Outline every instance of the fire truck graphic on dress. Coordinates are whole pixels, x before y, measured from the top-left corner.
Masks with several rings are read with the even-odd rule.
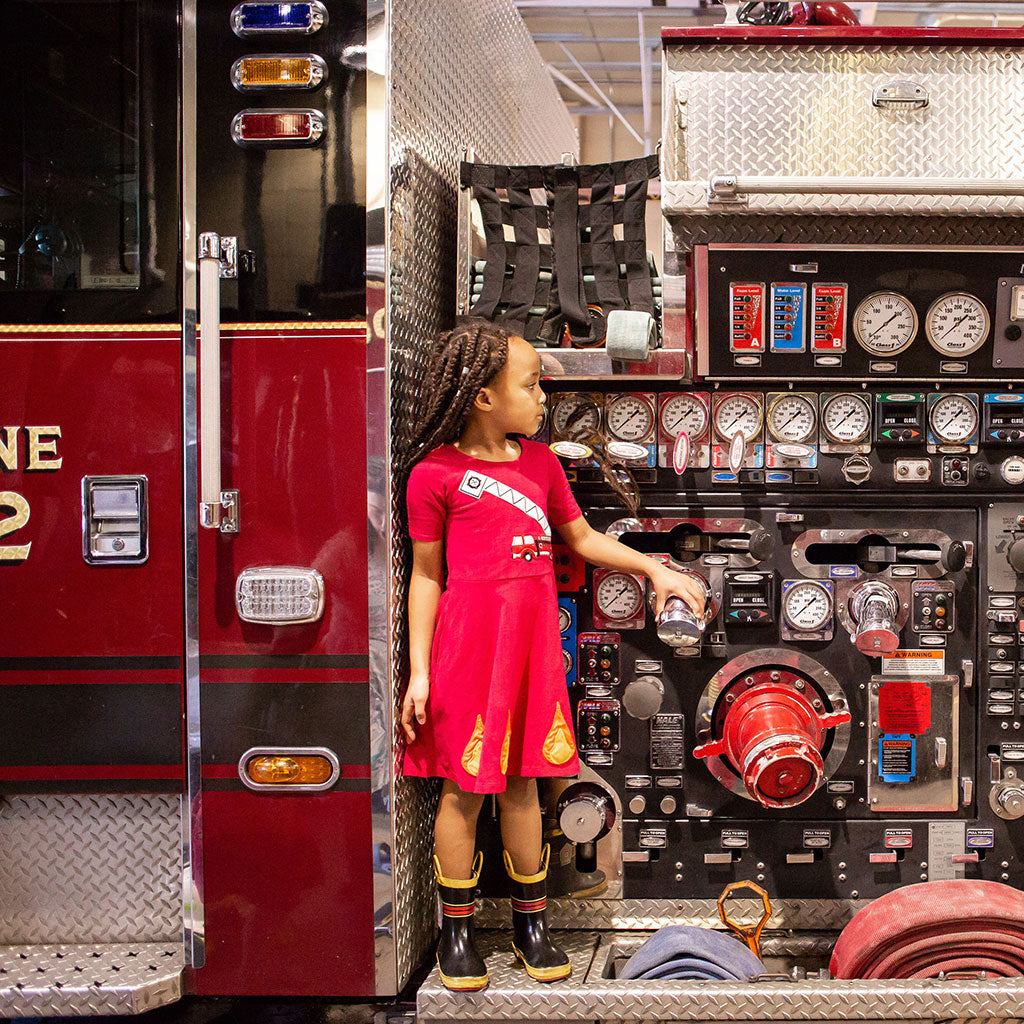
[[[459,487],[460,492],[479,499],[486,494],[515,506],[537,521],[541,531],[541,535],[526,534],[513,536],[511,542],[511,551],[513,559],[521,559],[528,562],[537,557],[552,558],[550,527],[544,512],[537,505],[521,492],[486,475],[470,469],[465,475]]]

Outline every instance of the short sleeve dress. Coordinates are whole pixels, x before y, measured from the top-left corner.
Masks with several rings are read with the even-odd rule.
[[[465,792],[488,793],[504,791],[507,776],[574,776],[579,770],[562,655],[551,543],[551,525],[560,526],[582,515],[560,464],[547,445],[522,439],[520,457],[507,462],[474,459],[448,444],[437,448],[413,468],[407,490],[409,533],[417,542],[444,540],[448,579],[440,600],[431,655],[431,675],[426,724],[416,726],[417,740],[406,747],[402,772],[408,776],[449,778]]]

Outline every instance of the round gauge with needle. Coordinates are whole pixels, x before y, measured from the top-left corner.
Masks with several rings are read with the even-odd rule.
[[[640,581],[631,575],[623,573],[610,573],[602,578],[595,589],[595,601],[598,611],[606,618],[612,620],[628,620],[634,618],[642,611],[644,598],[643,587]]]
[[[978,411],[976,405],[964,394],[947,394],[936,399],[929,413],[929,424],[936,437],[941,441],[947,443],[962,443],[975,434],[978,424]]]
[[[831,442],[839,444],[854,444],[862,442],[869,435],[871,424],[871,411],[867,397],[854,393],[838,393],[827,398],[822,408],[822,425],[824,434]]]
[[[627,441],[640,441],[649,437],[653,432],[655,421],[655,413],[649,402],[643,397],[633,394],[623,394],[611,398],[607,404],[605,414],[607,432],[615,439]]]
[[[761,408],[752,396],[736,393],[724,397],[714,412],[714,428],[720,439],[729,442],[739,432],[743,437],[744,441],[748,442],[760,431],[762,420]]]
[[[794,584],[786,591],[782,601],[782,609],[787,625],[794,630],[805,632],[820,631],[830,620],[833,613],[833,601],[829,590],[820,583],[812,581],[802,581]]]
[[[551,415],[551,422],[554,432],[562,438],[575,439],[586,438],[599,431],[601,418],[599,408],[589,395],[569,393],[563,393],[554,404]]]
[[[936,299],[929,308],[925,316],[925,330],[929,343],[943,355],[961,357],[973,353],[986,341],[990,328],[990,320],[987,308],[980,298],[965,292],[949,292]]]
[[[910,300],[898,293],[890,291],[878,291],[867,296],[857,305],[852,321],[855,338],[862,348],[872,354],[890,356],[904,351],[913,342],[918,330],[918,315]]]
[[[768,428],[772,436],[779,441],[801,443],[807,442],[813,439],[817,428],[817,413],[813,402],[807,396],[796,394],[782,395],[773,401],[769,407],[767,417]]]
[[[572,616],[570,610],[563,605],[559,605],[558,611],[559,625],[559,633],[566,633],[571,628],[572,622]]]
[[[708,410],[703,401],[691,394],[678,394],[666,400],[660,410],[660,426],[666,436],[675,437],[685,432],[691,440],[696,440],[705,434],[708,424]]]

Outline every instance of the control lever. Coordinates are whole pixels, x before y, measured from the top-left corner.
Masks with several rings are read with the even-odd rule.
[[[942,566],[946,572],[958,572],[964,569],[967,563],[967,548],[965,544],[959,541],[954,541],[950,543],[942,554],[941,562]]]
[[[614,824],[616,816],[615,806],[609,793],[595,783],[579,782],[568,787],[562,794],[556,804],[556,813],[561,831],[576,846],[576,868],[581,875],[596,872],[597,856],[597,841],[608,834]]]
[[[723,537],[714,539],[714,545],[717,550],[722,550],[748,552],[758,561],[763,561],[772,557],[775,550],[775,537],[762,527],[758,527],[747,537]]]
[[[703,618],[697,616],[683,599],[674,596],[668,598],[662,611],[656,620],[658,638],[670,646],[676,648],[694,647],[699,644],[707,622],[713,614],[711,589],[704,577],[697,573],[686,571],[681,573],[694,581],[703,593],[705,613]],[[649,601],[652,611],[656,603],[656,595],[652,589],[649,594]]]
[[[878,581],[868,581],[855,587],[849,597],[849,610],[856,627],[850,641],[863,653],[870,656],[890,655],[899,647],[897,619],[900,604],[898,595],[889,585]]]

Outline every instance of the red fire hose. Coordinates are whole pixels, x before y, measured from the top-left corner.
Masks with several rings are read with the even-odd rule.
[[[839,936],[830,964],[832,976],[844,979],[910,979],[936,977],[941,973],[961,972],[984,977],[1024,976],[1024,892],[996,882],[967,879],[921,883],[900,888],[874,901],[854,917]]]

